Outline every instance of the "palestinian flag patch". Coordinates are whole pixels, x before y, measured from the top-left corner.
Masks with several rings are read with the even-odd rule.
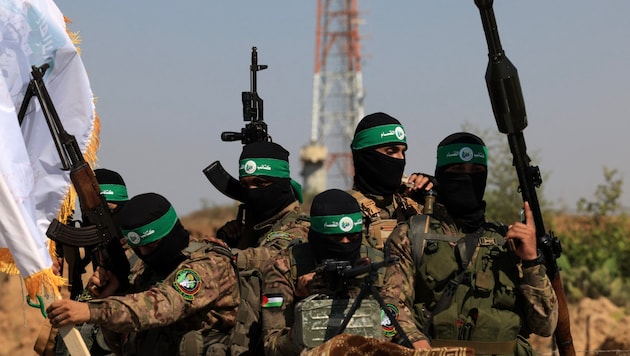
[[[280,294],[264,294],[262,297],[262,307],[265,308],[274,308],[281,307],[283,303],[283,296]]]
[[[269,233],[268,233],[266,237],[266,241],[269,242],[277,239],[281,239],[289,241],[293,240],[295,237],[295,235],[282,231],[273,231]]]
[[[200,277],[198,273],[191,269],[182,269],[177,272],[175,280],[173,283],[173,286],[183,298],[190,301],[194,299],[194,297],[199,291],[201,287],[201,281]]]
[[[387,337],[393,337],[397,332],[393,323],[387,315],[383,310],[380,311],[381,317],[381,324],[384,336]],[[396,320],[398,319],[399,310],[395,305],[391,304],[387,304],[386,306],[393,315]]]

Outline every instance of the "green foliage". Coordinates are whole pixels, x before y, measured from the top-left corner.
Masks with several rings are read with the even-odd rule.
[[[584,215],[576,217],[568,227],[562,238],[564,254],[567,262],[572,267],[565,269],[563,276],[565,285],[569,285],[569,298],[573,300],[585,297],[595,298],[602,296],[610,298],[614,303],[623,306],[630,307],[630,222],[627,216],[619,212],[621,205],[620,200],[623,184],[623,179],[618,177],[617,170],[604,168],[604,183],[597,186],[594,195],[594,199],[581,198],[577,205],[578,211]]]
[[[603,217],[613,213],[619,212],[621,208],[620,198],[622,194],[623,179],[618,176],[618,170],[605,167],[603,167],[605,183],[598,185],[595,192],[595,200],[590,201],[583,197],[579,199],[577,206],[578,212],[592,214],[593,218],[599,221]]]

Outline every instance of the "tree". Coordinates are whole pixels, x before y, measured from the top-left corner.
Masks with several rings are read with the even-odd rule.
[[[621,204],[620,199],[622,194],[623,178],[618,177],[618,169],[610,169],[607,167],[603,167],[605,183],[598,185],[594,193],[595,199],[590,201],[583,197],[577,202],[577,208],[579,213],[588,213],[592,215],[596,223],[599,223],[602,217],[621,211]]]

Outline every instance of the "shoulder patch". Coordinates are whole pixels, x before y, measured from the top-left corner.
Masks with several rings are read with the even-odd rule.
[[[175,281],[173,282],[173,286],[182,297],[186,300],[192,301],[194,297],[199,291],[201,287],[201,279],[198,273],[191,269],[182,269],[177,272]]]
[[[265,308],[274,308],[281,307],[283,303],[283,296],[280,294],[273,293],[271,294],[263,294],[262,299],[262,307]]]
[[[268,233],[266,237],[266,241],[269,242],[277,239],[281,239],[289,241],[293,240],[296,236],[293,234],[282,231],[273,231],[269,233]]]
[[[381,324],[384,336],[389,337],[393,337],[397,332],[393,323],[387,315],[383,310],[380,311],[381,317]],[[387,304],[386,306],[392,314],[397,321],[399,312],[398,308],[392,304]]]

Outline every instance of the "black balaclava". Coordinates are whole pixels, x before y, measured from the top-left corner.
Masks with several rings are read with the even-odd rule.
[[[439,184],[437,188],[439,201],[445,206],[449,214],[453,218],[460,229],[465,232],[473,232],[479,229],[485,222],[485,202],[483,198],[487,181],[487,149],[481,138],[467,132],[459,132],[448,136],[439,143],[435,176]],[[481,172],[465,173],[445,172],[451,164],[472,163],[484,165],[486,169]]]
[[[375,148],[398,144],[402,144],[406,145],[405,135],[400,122],[396,119],[382,112],[378,112],[365,116],[358,124],[354,134],[354,138],[352,146],[352,151],[354,167],[354,189],[366,194],[371,194],[381,196],[391,196],[397,191],[400,186],[405,166],[405,159],[399,159],[387,156],[376,151]],[[396,135],[387,136],[389,139],[379,142],[376,140],[372,140],[372,144],[368,146],[363,145],[357,146],[356,143],[360,133],[366,130],[381,126],[387,127],[387,125],[398,125],[402,134],[396,140]]]
[[[121,175],[118,173],[108,169],[100,168],[94,170],[95,177],[99,185],[100,190],[106,201],[117,204],[117,207],[111,211],[112,216],[115,220],[118,214],[127,201],[129,200],[126,185]]]
[[[161,195],[154,193],[144,193],[136,196],[129,200],[120,213],[119,224],[128,243],[141,260],[152,270],[160,274],[165,275],[173,271],[185,258],[182,252],[189,244],[189,234],[180,222],[170,202]],[[145,255],[141,254],[135,247],[149,244],[158,242],[156,249]]]
[[[257,224],[267,220],[280,212],[289,205],[299,199],[298,198],[288,170],[288,160],[289,152],[278,144],[271,142],[256,142],[244,146],[240,158],[239,178],[247,175],[260,176],[272,182],[269,186],[250,189],[245,189],[245,203],[247,215],[247,219],[253,224]],[[280,170],[275,170],[276,167],[271,163],[271,170],[268,175],[262,170],[245,173],[247,164],[251,160],[256,161],[256,159],[284,161],[278,163],[282,166]]]
[[[312,203],[310,212],[311,220],[311,225],[308,235],[308,240],[315,259],[318,264],[325,259],[333,259],[339,261],[348,261],[353,264],[360,258],[361,237],[352,239],[347,243],[343,243],[327,237],[327,235],[354,234],[361,233],[363,221],[361,211],[356,199],[349,194],[339,189],[329,189],[315,196]]]

